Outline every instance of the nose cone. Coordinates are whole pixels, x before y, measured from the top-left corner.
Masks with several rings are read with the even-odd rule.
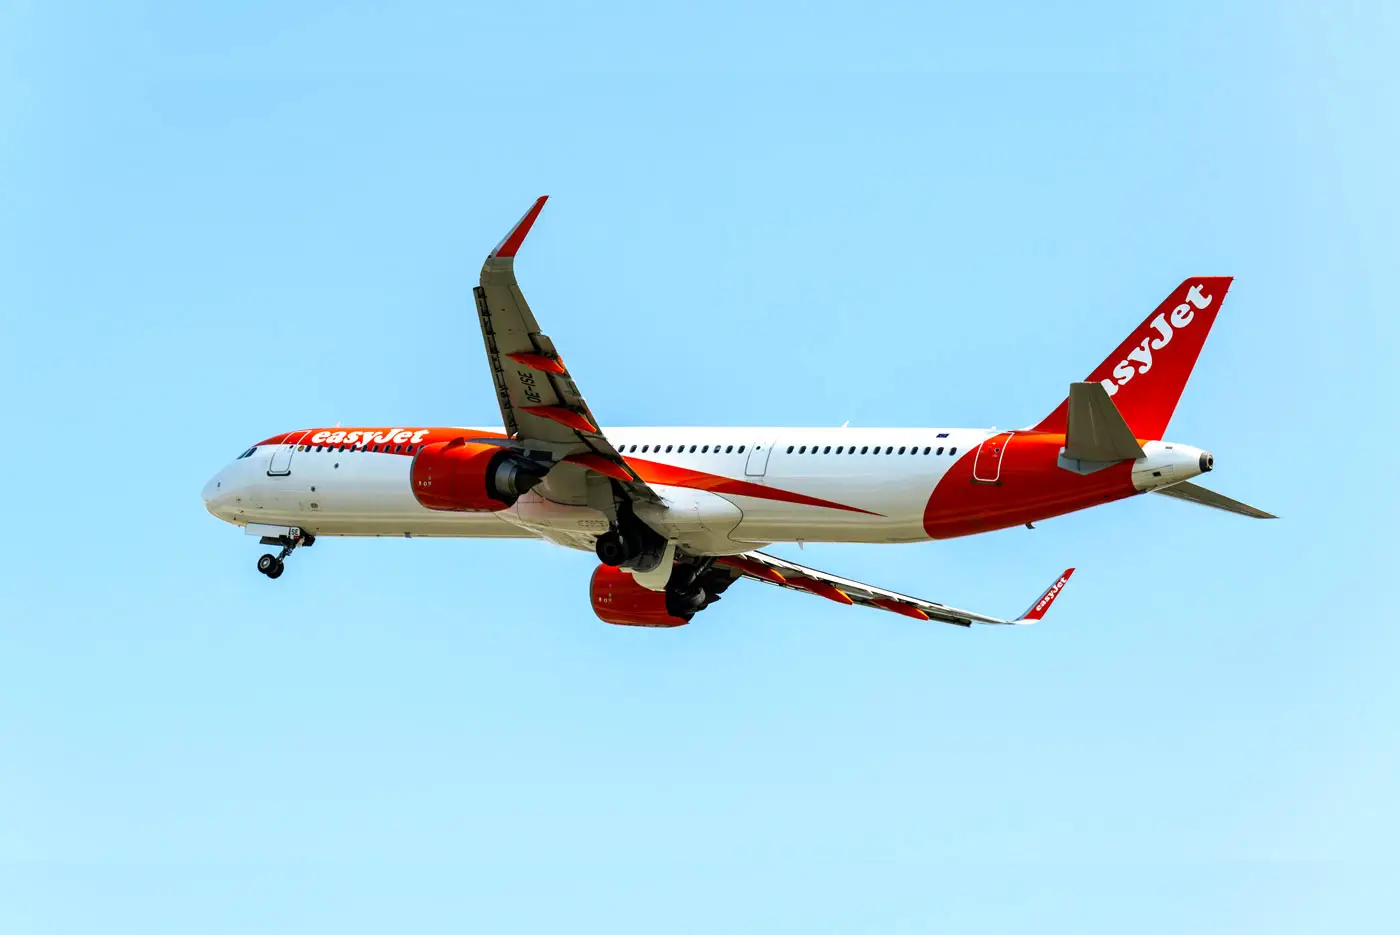
[[[222,519],[228,519],[227,508],[231,493],[225,481],[225,472],[221,471],[208,481],[204,486],[201,492],[201,497],[207,510],[216,517]]]

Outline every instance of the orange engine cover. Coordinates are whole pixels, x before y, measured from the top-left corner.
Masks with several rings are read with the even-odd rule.
[[[425,444],[414,457],[410,471],[411,488],[414,496],[421,505],[431,510],[469,512],[492,512],[505,509],[514,503],[516,495],[500,490],[496,480],[503,462],[511,456],[498,446],[468,443],[459,438],[451,441]]]
[[[593,573],[590,584],[590,597],[595,614],[604,622],[616,625],[665,628],[681,626],[689,622],[689,615],[681,618],[668,613],[666,593],[648,590],[635,583],[630,573],[620,568],[601,565]]]

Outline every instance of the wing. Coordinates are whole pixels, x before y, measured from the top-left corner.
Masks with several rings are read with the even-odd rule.
[[[655,493],[638,477],[598,428],[598,424],[552,341],[539,326],[519,286],[514,271],[514,258],[549,196],[541,196],[485,260],[474,294],[487,353],[507,434],[527,448],[548,450],[556,459],[574,463],[619,481],[632,495],[655,500]]]
[[[869,606],[921,620],[933,620],[963,626],[975,623],[1006,625],[1013,624],[1028,625],[1041,619],[1074,572],[1073,568],[1067,569],[1025,612],[1015,619],[1004,619],[955,608],[842,578],[755,551],[741,555],[718,558],[715,563],[730,572],[734,579],[744,577],[790,589],[809,592],[843,604]]]

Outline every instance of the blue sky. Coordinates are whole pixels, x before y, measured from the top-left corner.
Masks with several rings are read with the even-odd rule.
[[[1034,4],[714,4],[681,10],[640,3],[506,5],[16,4],[0,9],[0,382],[5,400],[7,529],[0,548],[0,932],[49,933],[491,931],[1290,932],[1375,930],[1394,915],[1392,842],[1399,836],[1394,518],[1397,209],[1396,12],[1390,6]],[[1283,515],[1267,525],[1151,497],[977,539],[897,547],[820,545],[775,551],[849,576],[992,613],[1018,611],[1066,564],[1081,569],[1042,627],[962,632],[742,584],[688,627],[664,634],[602,626],[586,604],[591,558],[535,543],[322,540],[274,584],[254,572],[257,545],[204,513],[197,493],[208,476],[254,440],[295,427],[330,424],[491,424],[497,417],[469,295],[482,256],[539,193],[554,196],[519,259],[523,286],[605,424],[1022,425],[1039,419],[1186,275],[1238,277],[1168,434],[1217,454],[1210,486]]]

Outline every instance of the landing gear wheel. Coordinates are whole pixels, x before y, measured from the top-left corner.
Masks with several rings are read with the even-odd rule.
[[[619,567],[630,558],[628,548],[621,535],[614,530],[597,536],[595,551],[600,563],[610,567]]]
[[[275,555],[268,553],[261,556],[257,562],[258,571],[273,580],[281,576],[285,569],[285,561],[293,551],[303,545],[310,545],[314,540],[314,536],[302,532],[294,527],[291,531],[292,535],[280,536],[275,538],[265,537],[262,542],[269,545],[280,543],[282,547],[279,553]]]

